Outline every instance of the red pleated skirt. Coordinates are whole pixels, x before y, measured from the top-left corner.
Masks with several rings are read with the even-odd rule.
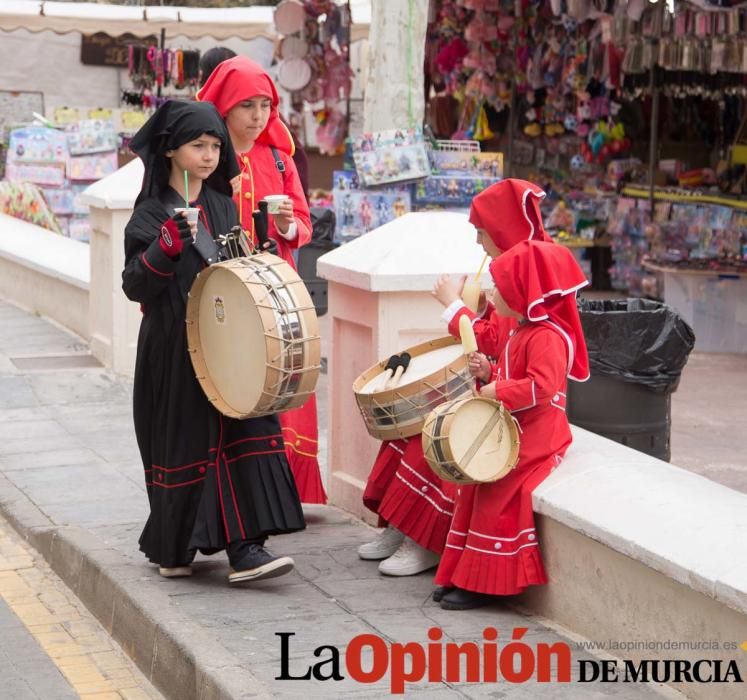
[[[545,584],[548,580],[541,557],[532,507],[532,491],[547,477],[559,460],[554,457],[534,465],[520,466],[503,479],[491,484],[463,486],[457,488],[454,516],[434,583],[443,586],[456,586],[463,589],[493,595],[514,595],[523,591],[527,586]]]
[[[420,436],[411,438],[382,443],[380,450],[369,477],[363,497],[364,505],[380,516],[380,524],[388,523],[425,548],[440,554],[444,549],[453,513],[456,485],[444,481],[435,475],[424,458]]]
[[[294,477],[301,502],[311,504],[326,504],[327,496],[322,482],[318,460],[318,426],[316,398],[313,394],[303,406],[280,414],[280,421],[284,439],[287,458]]]

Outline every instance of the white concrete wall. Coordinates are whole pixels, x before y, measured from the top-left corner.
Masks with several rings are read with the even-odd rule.
[[[87,244],[72,240],[16,218],[0,213],[0,297],[9,301],[27,310],[50,318],[87,340],[89,333],[89,250]]]

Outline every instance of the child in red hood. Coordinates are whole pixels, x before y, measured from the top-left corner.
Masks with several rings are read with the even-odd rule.
[[[585,382],[589,375],[586,347],[576,303],[576,291],[588,283],[571,252],[562,246],[540,241],[526,241],[516,245],[491,263],[490,271],[496,286],[495,313],[518,321],[495,365],[479,379],[489,383],[480,390],[483,396],[501,401],[519,427],[521,445],[517,466],[503,478],[493,483],[457,487],[453,520],[435,580],[441,588],[440,605],[449,610],[470,609],[491,603],[498,596],[519,594],[526,586],[547,583],[547,578],[540,555],[532,505],[532,492],[561,461],[572,439],[565,410],[567,378]]]
[[[217,66],[198,93],[197,100],[213,103],[225,121],[242,173],[233,180],[234,198],[242,226],[256,242],[252,215],[262,199],[269,195],[285,194],[287,198],[281,205],[280,212],[270,216],[269,236],[277,242],[277,254],[295,269],[293,251],[311,241],[312,230],[309,209],[293,159],[294,147],[292,136],[278,115],[278,94],[272,79],[262,67],[244,56],[237,56],[224,61]],[[313,394],[303,407],[282,413],[280,417],[288,457],[302,503],[325,503],[326,499],[318,464],[318,433],[316,400]]]
[[[358,553],[362,559],[381,560],[380,573],[395,576],[413,575],[434,567],[444,549],[453,514],[455,489],[453,484],[442,480],[432,471],[424,457],[420,435],[410,438],[383,442],[368,479],[363,498],[366,507],[378,514],[382,522],[388,525],[374,540],[359,546]],[[478,241],[491,257],[496,257],[517,243],[529,239],[550,240],[542,225],[539,203],[545,192],[524,180],[508,179],[491,186],[473,199],[469,218],[478,230]],[[480,318],[470,312],[460,299],[461,287],[444,276],[439,282],[434,293],[449,309],[445,315],[451,333],[458,336],[459,316],[467,314],[472,320],[481,353],[496,357],[517,324],[516,319],[498,317],[490,304]],[[486,356],[475,352],[470,362],[476,368],[489,365]]]

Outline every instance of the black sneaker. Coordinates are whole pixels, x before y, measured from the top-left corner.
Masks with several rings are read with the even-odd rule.
[[[259,544],[250,544],[243,548],[245,552],[241,558],[235,563],[231,562],[231,568],[228,578],[230,584],[274,578],[286,574],[294,568],[294,561],[289,557],[274,557]]]

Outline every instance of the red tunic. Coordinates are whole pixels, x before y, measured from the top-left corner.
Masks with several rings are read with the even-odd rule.
[[[458,487],[454,515],[447,542],[435,579],[437,585],[452,586],[493,595],[512,595],[521,592],[526,586],[546,583],[547,579],[539,551],[532,506],[532,492],[560,462],[571,441],[571,434],[565,412],[568,347],[563,336],[548,322],[523,323],[510,337],[495,369],[496,395],[511,412],[519,425],[521,442],[518,465],[506,477],[492,484]]]
[[[311,240],[311,225],[308,207],[297,171],[291,157],[283,151],[277,151],[285,166],[285,173],[278,171],[270,145],[257,142],[251,150],[238,155],[241,172],[241,189],[234,197],[243,228],[254,236],[253,211],[258,208],[258,203],[267,195],[284,193],[292,199],[297,230],[297,237],[289,242],[276,231],[272,216],[269,216],[269,236],[278,243],[278,255],[296,270],[292,249],[301,247]],[[316,400],[313,394],[303,407],[280,414],[287,455],[294,476],[301,501],[305,503],[326,503],[326,494],[322,483],[318,461],[318,429]]]

